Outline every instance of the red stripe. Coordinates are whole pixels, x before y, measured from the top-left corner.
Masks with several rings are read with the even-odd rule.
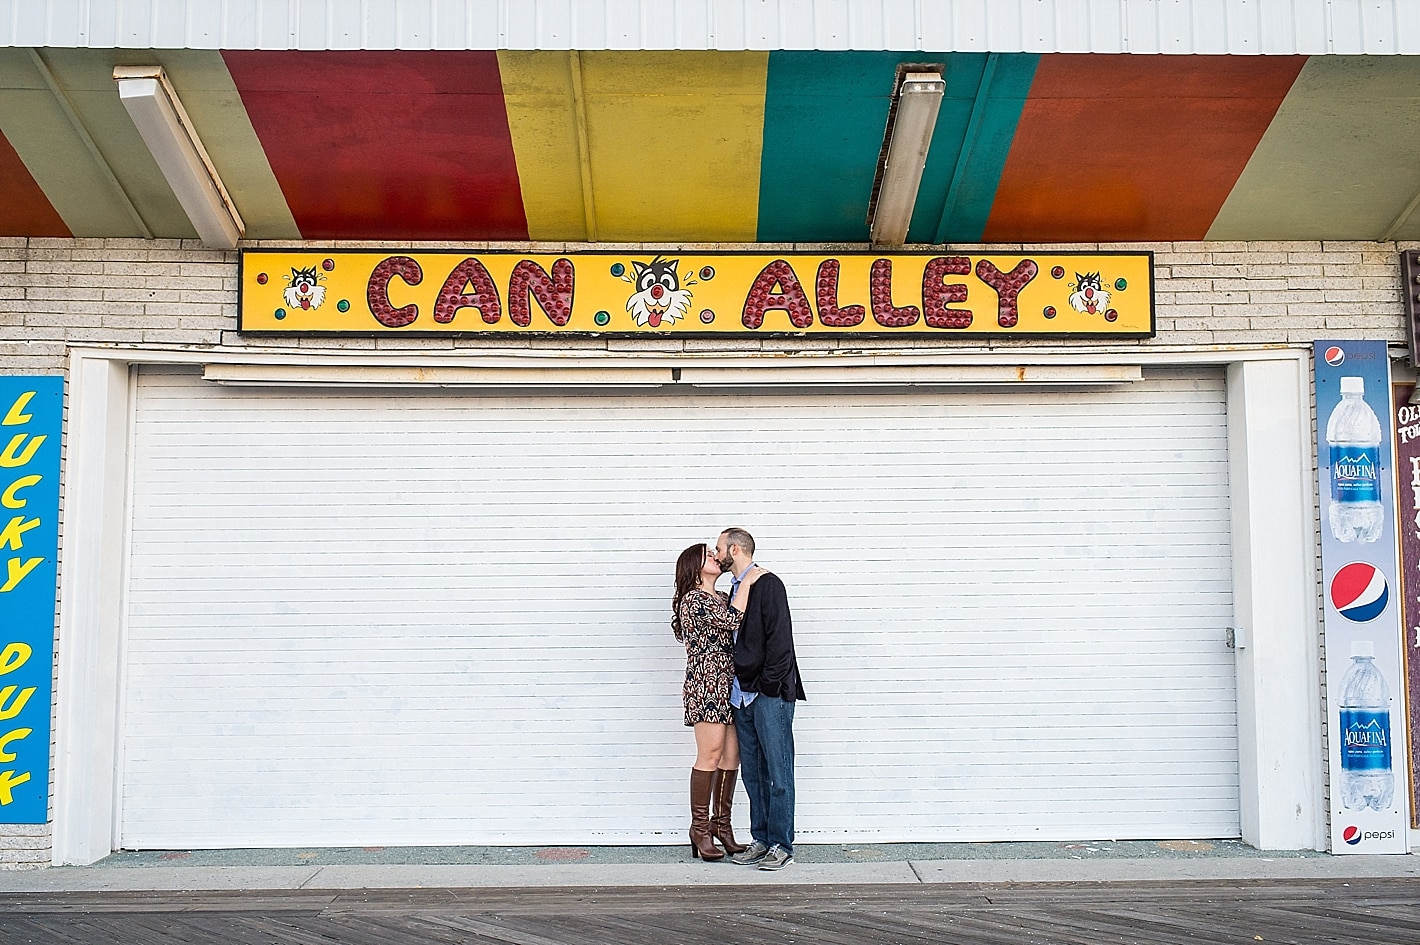
[[[1299,72],[1306,57],[1093,55],[1048,55],[1042,57],[1009,154],[984,235],[986,241],[1198,240],[1204,237]]]
[[[13,237],[71,237],[71,232],[20,159],[8,140],[0,133],[0,194],[4,195],[0,202],[0,236]]]
[[[495,52],[336,52],[226,51],[222,54],[300,231],[308,239],[528,239],[528,234]]]

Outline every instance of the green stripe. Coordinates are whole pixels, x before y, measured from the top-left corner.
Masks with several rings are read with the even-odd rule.
[[[949,77],[948,92],[936,127],[908,238],[915,242],[976,242],[981,239],[1019,120],[1034,77],[1039,56],[1034,54],[992,54],[971,59],[975,72],[974,95],[971,71],[964,68],[955,89]]]
[[[939,63],[944,65],[947,87],[908,238],[922,242],[934,241],[940,229],[953,241],[974,241],[982,234],[1001,172],[1039,57],[1033,54],[995,55],[989,83],[982,83],[990,58],[987,54],[870,52],[773,52],[769,59],[757,237],[764,242],[790,241],[859,242],[869,239],[866,215],[897,68],[900,63]],[[950,208],[946,206],[954,177],[957,182]]]

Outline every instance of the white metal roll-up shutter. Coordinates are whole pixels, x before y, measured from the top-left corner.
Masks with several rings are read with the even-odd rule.
[[[222,388],[175,369],[140,374],[134,437],[132,533],[122,739],[121,845],[136,848],[299,845],[668,842],[682,839],[692,741],[680,718],[681,651],[667,628],[672,565],[679,550],[734,523],[752,529],[764,562],[787,582],[808,700],[797,714],[799,840],[863,841],[1215,837],[1239,833],[1235,671],[1224,638],[1232,607],[1223,377],[1152,369],[1141,383],[1093,390],[694,393],[440,392]]]

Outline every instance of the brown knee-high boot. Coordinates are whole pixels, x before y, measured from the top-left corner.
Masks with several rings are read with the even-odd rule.
[[[711,838],[710,815],[710,802],[713,782],[716,777],[716,771],[706,771],[692,768],[690,780],[690,789],[691,821],[689,833],[693,856],[709,861],[722,859],[725,854],[714,843]]]
[[[715,772],[712,795],[712,814],[710,822],[710,836],[719,841],[727,854],[735,854],[744,851],[747,847],[736,842],[732,829],[731,816],[737,769],[719,769]]]

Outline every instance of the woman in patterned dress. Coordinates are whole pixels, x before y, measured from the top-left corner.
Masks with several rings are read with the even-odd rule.
[[[672,625],[676,638],[686,646],[687,660],[684,688],[685,725],[693,727],[698,754],[690,778],[692,856],[715,861],[745,848],[734,840],[731,824],[731,811],[739,757],[730,694],[733,671],[733,647],[750,589],[763,570],[756,567],[741,582],[733,602],[714,588],[722,572],[711,546],[698,544],[686,549],[677,560]],[[713,843],[716,838],[725,847],[723,851]]]

